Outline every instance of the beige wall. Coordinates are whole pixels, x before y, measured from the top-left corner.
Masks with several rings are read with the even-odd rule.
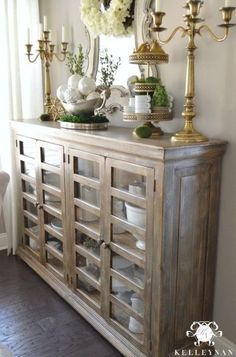
[[[196,99],[198,116],[195,122],[197,127],[207,136],[226,139],[230,144],[224,161],[220,218],[218,259],[214,311],[214,318],[223,330],[224,336],[236,343],[236,241],[235,237],[236,229],[236,124],[235,116],[236,108],[236,94],[236,35],[234,29],[229,40],[224,43],[215,43],[206,36],[197,39],[198,50],[196,54]],[[175,119],[172,123],[163,125],[168,132],[182,126],[181,114],[183,102],[185,67],[185,49],[186,41],[178,35],[171,43],[165,47],[170,56],[170,64],[160,66],[161,75],[164,83],[175,98]],[[48,14],[52,29],[58,27],[58,33],[62,22],[74,28],[76,43],[84,41],[84,37],[81,33],[79,9],[79,0],[40,0],[41,8],[41,15]],[[165,10],[167,14],[164,25],[169,28],[181,24],[183,11],[181,1],[165,0]],[[215,0],[207,2],[202,11],[202,15],[217,32],[221,33],[220,29],[215,26],[221,22],[218,7],[222,6],[222,0]],[[53,78],[54,88],[61,84],[66,77],[64,64],[53,64]],[[116,117],[116,124],[122,124],[121,117]],[[164,32],[163,36],[168,35]]]

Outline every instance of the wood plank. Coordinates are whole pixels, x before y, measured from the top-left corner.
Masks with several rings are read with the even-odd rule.
[[[95,189],[98,190],[100,189],[100,182],[97,180],[84,176],[76,174],[73,174],[73,181],[74,181],[87,186]]]
[[[57,249],[46,243],[45,247],[48,253],[49,253],[62,262],[63,262],[63,254],[57,250]]]
[[[44,183],[42,183],[41,186],[42,190],[43,190],[57,197],[61,198],[62,196],[61,190],[58,188],[54,186],[49,185]]]
[[[140,238],[141,239],[145,240],[146,238],[146,230],[131,223],[120,218],[115,216],[111,216],[111,223],[114,224],[118,225],[132,233],[134,235],[138,235]]]
[[[48,233],[62,242],[64,242],[64,237],[62,233],[57,230],[52,228],[49,224],[44,224],[44,230]]]
[[[113,269],[110,269],[110,276],[117,280],[121,282],[126,286],[138,293],[143,299],[144,297],[144,291],[143,287],[134,282],[133,280],[123,275],[119,272]]]
[[[122,190],[112,187],[111,190],[111,194],[112,196],[124,201],[126,201],[132,204],[142,208],[146,209],[146,199],[142,197],[138,196],[132,194],[127,191]]]
[[[89,222],[85,223],[75,221],[77,222],[74,223],[74,227],[81,232],[96,240],[100,240],[101,236],[100,232],[99,231],[99,223],[93,223]]]
[[[61,168],[57,166],[54,166],[50,164],[43,162],[41,162],[40,167],[41,165],[41,170],[44,170],[49,172],[52,173],[59,175],[60,175],[61,171]]]
[[[99,217],[100,217],[100,209],[97,207],[89,203],[77,198],[74,198],[74,205],[75,205],[80,208],[90,212],[91,213]]]
[[[99,282],[94,278],[83,268],[76,267],[76,273],[80,279],[84,280],[94,287],[96,289],[99,291],[101,291],[101,286]]]
[[[100,258],[97,257],[91,252],[87,249],[80,245],[76,245],[75,248],[77,253],[83,256],[83,257],[87,258],[92,262],[99,267],[101,267],[101,262]]]
[[[110,245],[111,250],[117,254],[134,263],[135,264],[136,264],[144,269],[145,269],[145,257],[143,251],[142,253],[138,251],[138,248],[131,248],[124,245],[122,245],[111,242]]]
[[[25,217],[26,217],[33,222],[38,225],[39,223],[38,217],[26,210],[24,210],[23,213]]]
[[[61,210],[58,209],[58,208],[44,203],[43,206],[43,211],[44,211],[52,215],[53,216],[54,216],[60,220],[62,220],[63,219]]]
[[[21,179],[35,186],[36,184],[36,179],[23,173],[20,173],[20,175]]]
[[[142,316],[133,309],[132,308],[131,306],[127,304],[123,301],[118,298],[114,295],[111,295],[110,299],[113,304],[117,305],[117,307],[124,311],[127,315],[128,316],[130,316],[134,318],[139,322],[144,325],[144,317]]]

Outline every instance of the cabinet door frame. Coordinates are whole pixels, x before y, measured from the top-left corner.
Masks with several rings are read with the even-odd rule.
[[[29,137],[25,137],[21,135],[16,135],[16,154],[17,162],[18,182],[19,192],[20,206],[19,204],[20,212],[20,219],[18,219],[18,225],[20,229],[19,240],[19,244],[23,246],[29,253],[34,258],[41,262],[42,256],[42,245],[40,232],[38,237],[39,249],[39,253],[34,252],[26,243],[25,238],[25,234],[32,238],[33,234],[25,226],[25,213],[23,202],[24,199],[32,203],[36,208],[39,201],[37,186],[37,168],[35,168],[35,178],[28,176],[22,172],[21,161],[28,162],[36,164],[37,162],[37,158],[36,139],[31,138]],[[21,143],[28,143],[34,145],[34,157],[32,158],[28,156],[21,153]],[[35,199],[28,194],[23,191],[22,185],[22,181],[26,182],[26,183],[35,185],[36,191]],[[37,208],[37,221],[28,216],[29,219],[40,227],[40,213]]]
[[[128,339],[132,339],[132,344],[141,349],[148,354],[151,347],[151,321],[152,275],[152,263],[154,224],[153,225],[154,209],[154,201],[155,169],[117,159],[106,158],[106,163],[105,179],[106,191],[106,209],[105,230],[105,243],[103,246],[103,254],[104,266],[110,267],[105,270],[104,282],[105,286],[103,290],[104,294],[103,298],[104,304],[104,315],[107,321],[120,333]],[[111,242],[111,227],[112,221],[111,202],[111,198],[115,191],[116,196],[124,200],[125,197],[128,197],[130,203],[135,203],[135,199],[138,205],[146,209],[146,219],[145,238],[146,242],[145,259],[145,285],[143,290],[144,312],[144,340],[142,345],[130,335],[120,328],[110,317],[111,291],[111,249],[107,249]],[[123,193],[122,190],[116,189],[112,187],[112,169],[115,168],[125,171],[138,174],[146,177],[146,198],[136,197],[135,198],[127,192]]]
[[[104,221],[105,207],[103,194],[104,190],[104,177],[105,159],[103,156],[84,151],[76,148],[68,147],[68,165],[69,177],[67,189],[68,207],[70,214],[70,246],[72,259],[70,263],[70,271],[72,286],[71,286],[75,293],[95,311],[100,315],[102,315],[102,304],[101,302],[100,307],[83,294],[77,289],[76,256],[77,251],[75,242],[76,240],[76,229],[81,230],[81,233],[88,234],[92,239],[103,242],[104,238]],[[99,233],[87,232],[85,225],[81,225],[76,222],[74,214],[75,208],[75,200],[81,205],[80,199],[75,199],[74,195],[74,182],[86,185],[99,191],[100,191],[100,207],[96,209],[96,213],[99,213],[100,220],[99,225]],[[96,180],[74,173],[74,162],[73,164],[74,157],[81,159],[88,160],[97,163],[99,166],[99,180]],[[101,267],[100,265],[101,278],[102,279],[103,273],[103,265],[101,252],[100,248],[100,259]],[[101,280],[100,284],[102,287],[102,280]],[[92,209],[90,213],[94,213]]]
[[[38,195],[40,206],[40,229],[42,249],[42,263],[49,270],[54,274],[61,280],[66,283],[68,283],[68,269],[67,265],[68,247],[66,236],[67,236],[66,209],[65,177],[65,164],[64,166],[65,158],[65,150],[63,145],[50,143],[42,140],[36,140],[37,164],[37,185]],[[63,244],[63,254],[58,254],[54,253],[56,258],[62,262],[64,272],[62,274],[53,269],[46,261],[46,251],[48,252],[45,241],[44,213],[46,212],[61,220],[62,222],[64,231],[63,232],[62,237],[56,236],[54,237],[61,240]],[[42,149],[50,149],[58,152],[60,164],[59,167],[51,165],[42,161],[41,157],[41,153]],[[56,174],[60,176],[60,189],[55,188],[43,183],[42,174],[42,170],[46,170],[52,173]],[[46,204],[44,202],[43,191],[50,193],[61,199],[61,210],[55,210]]]

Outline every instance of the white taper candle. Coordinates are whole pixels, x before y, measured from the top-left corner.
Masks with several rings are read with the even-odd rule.
[[[27,44],[30,44],[30,28],[27,28]]]
[[[62,42],[66,42],[66,29],[64,25],[62,27]]]
[[[48,25],[47,16],[45,16],[43,17],[44,31],[48,31]]]
[[[162,12],[163,11],[162,6],[162,0],[156,0],[156,4],[155,9],[156,12]]]

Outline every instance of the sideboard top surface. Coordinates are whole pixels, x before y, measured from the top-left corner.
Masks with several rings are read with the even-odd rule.
[[[191,150],[191,156],[199,156],[212,150],[218,152],[218,150],[224,152],[226,145],[225,141],[217,139],[212,139],[206,142],[197,144],[177,143],[172,142],[170,134],[156,139],[143,139],[135,137],[132,133],[132,129],[128,128],[110,126],[108,130],[96,131],[91,132],[65,129],[60,128],[60,124],[56,122],[42,122],[38,119],[30,119],[24,120],[12,121],[12,126],[16,131],[18,133],[42,140],[42,134],[46,141],[51,137],[62,142],[65,141],[74,143],[78,143],[106,148],[108,150],[110,149],[148,157],[156,159],[172,159],[183,158],[188,151],[188,157]]]

